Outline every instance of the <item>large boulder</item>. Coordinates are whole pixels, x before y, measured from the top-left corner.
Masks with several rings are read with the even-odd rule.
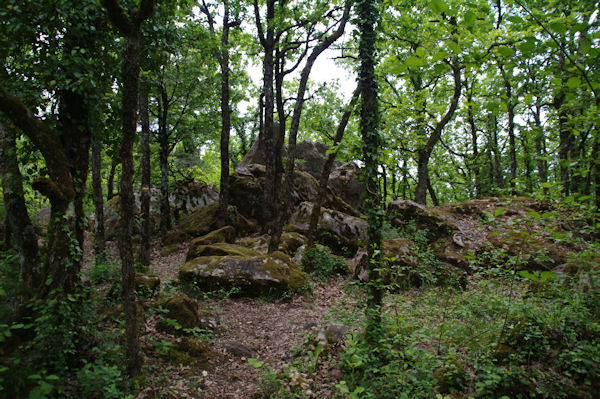
[[[328,155],[327,152],[329,150],[329,146],[323,143],[304,140],[296,144],[296,166],[301,170],[308,173],[317,179],[319,179]],[[341,162],[337,161],[334,167],[338,166]]]
[[[168,233],[164,243],[167,245],[180,243],[190,238],[205,236],[214,231],[219,229],[218,209],[219,203],[215,202],[191,213],[182,219],[177,226]],[[258,230],[258,226],[248,220],[238,212],[234,208],[230,207],[229,217],[233,227],[238,235],[246,235],[251,234]]]
[[[300,247],[306,244],[308,240],[304,235],[296,232],[283,232],[280,239],[279,251],[280,251],[290,256],[294,256]],[[262,235],[245,237],[238,239],[235,243],[250,249],[258,253],[263,254],[267,254],[270,239],[270,235]]]
[[[365,219],[346,214],[338,211],[326,208],[321,208],[321,214],[318,226],[318,234],[320,241],[331,248],[337,255],[353,256],[356,251],[367,238],[367,222]],[[312,212],[313,204],[310,202],[303,202],[296,210],[290,219],[290,224],[285,228],[289,231],[294,231],[302,233],[307,233],[310,225],[310,216]]]
[[[192,329],[197,327],[204,329],[216,329],[218,324],[215,316],[210,311],[200,308],[197,302],[183,293],[179,292],[169,298],[159,304],[165,311],[164,318],[159,322],[157,327],[162,330],[167,332],[180,334],[185,333],[184,329]],[[177,323],[168,322],[168,319],[173,320]]]
[[[360,169],[355,162],[348,162],[335,167],[330,174],[329,179],[329,185],[335,194],[340,197],[354,208],[358,210],[362,210],[362,205],[363,201],[362,196],[363,188],[363,184],[360,179]]]
[[[204,256],[196,258],[185,263],[179,271],[179,280],[185,284],[192,284],[196,287],[208,291],[223,288],[228,289],[235,288],[239,289],[238,295],[250,296],[265,293],[276,292],[295,291],[303,287],[306,281],[306,277],[295,263],[284,253],[277,251],[267,255],[248,255]]]
[[[230,177],[230,204],[234,206],[237,211],[247,219],[258,222],[260,224],[264,223],[263,216],[264,199],[263,195],[264,179],[266,170],[264,165],[255,164],[245,165],[243,172],[235,172]],[[292,187],[290,209],[288,209],[289,214],[302,202],[314,200],[318,192],[318,183],[316,179],[308,173],[300,170],[295,170]],[[354,216],[360,216],[359,212],[328,188],[325,196],[324,207],[332,209]],[[288,184],[284,182],[281,184]]]
[[[217,256],[226,256],[230,255],[241,256],[253,256],[258,255],[258,252],[246,247],[238,245],[226,243],[218,243],[206,245],[193,242],[188,249],[186,260],[187,261],[200,257]]]
[[[556,245],[556,244],[530,234],[524,231],[510,230],[489,233],[487,238],[494,248],[502,250],[503,262],[508,263],[508,258],[513,257],[516,261],[515,265],[517,269],[536,271],[549,271],[565,263],[567,259],[567,252]]]
[[[384,258],[387,262],[382,276],[385,284],[397,284],[403,281],[409,281],[413,280],[412,275],[415,269],[421,266],[413,240],[400,238],[396,239],[383,240]],[[367,252],[364,250],[358,251],[352,262],[351,268],[354,276],[362,281],[369,281],[367,267]]]
[[[389,204],[387,212],[392,224],[397,227],[405,227],[409,221],[414,221],[417,228],[427,230],[432,237],[440,237],[452,235],[454,232],[458,232],[459,228],[456,222],[456,218],[453,214],[438,207],[430,208],[410,200],[397,200]]]

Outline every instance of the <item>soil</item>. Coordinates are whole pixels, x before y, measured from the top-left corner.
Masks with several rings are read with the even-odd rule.
[[[136,399],[155,398],[204,398],[219,399],[224,398],[249,399],[265,397],[261,388],[265,373],[279,373],[299,356],[304,360],[310,347],[310,338],[316,335],[317,330],[329,322],[334,322],[330,314],[334,308],[353,306],[355,300],[345,289],[348,278],[338,277],[323,283],[314,281],[312,291],[281,299],[249,298],[212,298],[200,300],[200,306],[211,311],[218,321],[218,328],[208,342],[215,355],[208,365],[178,365],[165,359],[158,343],[167,341],[173,347],[181,338],[159,331],[156,327],[160,315],[147,311],[141,339],[147,376],[146,388],[137,394]],[[335,355],[343,348],[343,341],[335,346],[331,356],[323,356],[312,376],[300,375],[304,397],[326,398],[334,396],[336,383],[341,377],[341,372],[335,365]],[[152,252],[149,273],[157,275],[166,286],[177,290],[177,275],[179,268],[184,262],[188,243],[182,243],[179,251],[166,256],[160,255],[160,243],[156,241]],[[115,243],[109,241],[107,251],[110,257],[118,265],[118,251]],[[88,266],[93,258],[92,249],[86,244],[85,259]],[[261,368],[252,367],[249,363],[250,358],[263,363]],[[146,309],[151,309],[155,301],[152,297],[144,302]]]

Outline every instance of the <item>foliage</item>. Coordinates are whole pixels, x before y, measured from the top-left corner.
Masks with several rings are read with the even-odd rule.
[[[341,274],[346,274],[348,268],[346,262],[343,258],[333,255],[330,248],[322,245],[317,245],[304,253],[301,260],[300,265],[303,270],[309,272],[314,272],[317,276],[319,278],[324,280]]]
[[[451,292],[449,298],[430,288],[393,297],[388,305],[391,311],[386,314],[383,333],[375,345],[368,345],[360,333],[350,339],[342,360],[346,376],[338,386],[341,392],[361,391],[360,398],[431,398],[437,394],[466,395],[483,398],[490,397],[592,397],[597,390],[600,350],[597,342],[600,332],[597,316],[598,307],[590,298],[597,298],[600,274],[589,269],[581,276],[544,281],[541,286],[539,281],[518,278],[518,293],[511,300],[504,277],[490,277],[486,274],[477,275],[468,289],[462,292]],[[581,289],[580,281],[589,281],[591,288]]]

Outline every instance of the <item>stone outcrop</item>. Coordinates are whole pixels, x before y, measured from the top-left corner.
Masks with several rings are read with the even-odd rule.
[[[346,214],[338,211],[326,208],[321,208],[321,215],[318,226],[318,234],[320,241],[329,246],[334,253],[351,257],[367,238],[367,222],[365,219]],[[304,202],[297,207],[295,212],[290,219],[290,224],[285,228],[289,231],[296,231],[304,234],[308,231],[310,223],[310,217],[313,205],[311,202]]]
[[[208,291],[221,288],[230,289],[235,287],[239,290],[238,295],[255,295],[272,292],[295,291],[303,287],[307,279],[295,263],[286,254],[277,251],[267,255],[253,253],[247,248],[238,246],[241,255],[209,256],[201,256],[184,263],[179,272],[180,281],[186,284],[192,284],[197,288]]]
[[[355,162],[348,162],[335,167],[330,174],[329,179],[329,185],[334,193],[342,198],[346,202],[356,209],[362,211],[363,207],[362,205],[363,201],[362,198],[363,184],[360,179],[360,169]]]

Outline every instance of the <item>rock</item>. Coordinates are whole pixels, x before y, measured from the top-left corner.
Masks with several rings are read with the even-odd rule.
[[[325,208],[321,208],[321,215],[318,227],[318,234],[320,241],[331,248],[333,252],[339,255],[353,256],[361,244],[366,241],[367,235],[367,223],[365,219],[356,217],[337,211]],[[290,224],[285,230],[304,233],[308,232],[313,204],[309,202],[303,202],[296,210],[290,219]]]
[[[360,179],[360,169],[355,162],[348,162],[333,169],[329,177],[329,185],[335,194],[342,198],[346,202],[356,209],[361,210],[363,209],[362,205],[363,201],[362,198],[363,184]]]
[[[463,239],[457,240],[463,245],[462,247],[456,243],[457,239],[448,237],[441,237],[432,243],[431,247],[436,258],[443,262],[445,262],[457,267],[467,272],[472,273],[468,259],[467,261],[468,250],[462,240]]]
[[[493,232],[488,234],[487,239],[494,247],[505,251],[505,258],[508,262],[508,257],[513,256],[519,256],[520,260],[517,264],[517,269],[521,270],[538,271],[549,271],[566,262],[566,253],[551,242],[547,242],[542,239],[527,233],[514,230],[500,232]]]
[[[227,351],[235,356],[240,357],[251,358],[253,355],[253,351],[244,345],[238,342],[229,342],[231,343],[226,343],[224,346]]]
[[[284,232],[281,237],[279,248],[280,251],[290,256],[294,256],[300,247],[308,243],[308,238],[300,233],[294,232]]]
[[[254,235],[256,236],[251,236],[240,238],[235,241],[235,244],[251,249],[260,254],[266,254],[268,250],[269,239],[270,235]]]
[[[296,165],[298,169],[308,173],[318,180],[322,172],[323,167],[327,158],[327,151],[329,150],[329,146],[320,142],[314,142],[306,140],[296,143],[296,158],[297,162]],[[338,166],[341,163],[337,162]]]
[[[215,230],[207,234],[192,241],[191,245],[208,245],[218,243],[234,243],[236,235],[236,229],[232,226],[226,226],[220,229]]]
[[[235,172],[230,177],[230,203],[246,218],[260,224],[264,224],[263,215],[264,200],[263,193],[265,165],[250,164],[243,169],[245,173]],[[289,214],[302,202],[314,200],[318,192],[318,183],[316,179],[308,173],[295,169],[292,187]],[[324,200],[324,207],[332,209],[354,216],[359,217],[360,213],[338,196],[334,194],[332,190],[328,188]],[[281,184],[287,184],[285,181]]]
[[[189,261],[182,266],[179,272],[180,281],[188,284],[192,283],[198,288],[209,291],[220,288],[231,288],[236,287],[240,289],[239,295],[254,295],[276,291],[295,291],[304,286],[306,278],[295,263],[284,253],[276,251],[268,255],[244,255],[210,256],[199,257]]]
[[[198,245],[193,242],[189,248],[186,257],[186,262],[199,257],[222,256],[234,255],[235,256],[254,256],[259,254],[255,251],[246,247],[234,244],[222,243],[218,243],[207,245]]]
[[[118,305],[109,309],[102,314],[102,319],[113,319],[124,320],[123,304]],[[145,310],[143,304],[139,301],[135,301],[136,313],[136,319],[139,326],[144,326],[145,322]]]
[[[167,242],[170,242],[176,238],[181,240],[183,235],[188,238],[193,237],[199,237],[204,236],[214,231],[219,229],[218,211],[218,203],[215,202],[193,212],[181,220],[179,224],[175,227],[176,237],[167,236]],[[259,228],[249,221],[237,211],[230,207],[230,218],[234,229],[238,234],[243,235],[251,234]]]
[[[189,238],[188,234],[176,227],[169,231],[168,231],[163,241],[165,248],[168,247],[174,248],[173,246],[179,248],[179,244],[180,244],[188,240]]]
[[[135,285],[136,291],[156,292],[160,286],[160,278],[155,275],[135,274]]]
[[[387,212],[392,224],[397,227],[404,228],[410,220],[414,220],[418,229],[424,229],[428,231],[432,237],[441,237],[451,235],[455,232],[459,231],[459,227],[456,223],[455,218],[450,212],[446,212],[443,208],[439,207],[429,208],[410,200],[397,200],[389,204]]]
[[[183,293],[177,293],[160,305],[167,310],[165,317],[176,321],[182,329],[189,329],[197,327],[205,329],[216,329],[218,325],[216,317],[210,312],[206,310],[200,309],[198,303]],[[180,334],[184,332],[176,328],[169,323],[162,320],[158,324],[158,328],[167,332]]]
[[[168,360],[174,363],[182,365],[192,365],[196,368],[202,370],[212,370],[214,367],[212,363],[216,357],[216,355],[212,349],[210,344],[194,338],[188,337],[184,337],[168,350],[164,356]]]
[[[172,211],[185,213],[205,206],[218,201],[219,197],[219,193],[213,186],[201,181],[186,178],[177,181],[171,185],[169,199]]]

